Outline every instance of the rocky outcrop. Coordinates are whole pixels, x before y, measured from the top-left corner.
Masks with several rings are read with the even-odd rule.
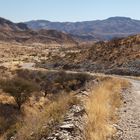
[[[74,105],[69,109],[64,118],[64,121],[54,128],[54,130],[49,136],[45,137],[44,137],[40,140],[86,140],[85,133],[85,128],[87,117],[84,106],[82,105],[84,104],[77,104],[79,105]],[[80,91],[76,96],[82,101],[87,95],[88,97],[88,92],[84,90],[85,91]]]
[[[83,116],[85,112],[84,108],[83,107],[79,105],[80,106],[76,105],[73,105],[72,107],[67,113],[65,117],[63,122],[56,127],[56,128],[49,137],[45,138],[47,140],[85,140],[84,135],[84,127],[85,123],[84,116]]]

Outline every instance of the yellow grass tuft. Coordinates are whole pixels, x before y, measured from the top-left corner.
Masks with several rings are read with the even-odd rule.
[[[116,110],[121,104],[121,92],[122,88],[128,86],[128,82],[124,80],[120,80],[116,78],[114,79],[110,79],[102,82],[102,83],[95,87],[91,90],[91,94],[89,98],[86,103],[86,110],[88,117],[88,122],[87,126],[86,131],[87,140],[107,140],[109,137],[110,139],[115,131],[115,130],[112,126],[112,124],[116,122],[117,117],[116,116]]]

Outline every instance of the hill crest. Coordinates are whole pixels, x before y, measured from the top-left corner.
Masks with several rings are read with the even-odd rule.
[[[79,22],[54,22],[42,20],[35,20],[27,22],[24,23],[30,28],[35,30],[44,29],[54,29],[60,31],[65,32],[72,35],[75,38],[83,40],[109,40],[113,38],[128,37],[126,36],[138,34],[140,33],[140,20],[130,19],[132,18],[126,17],[110,17],[110,18],[103,20],[98,20]]]

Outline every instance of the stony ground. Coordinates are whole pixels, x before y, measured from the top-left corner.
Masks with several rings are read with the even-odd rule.
[[[120,110],[120,120],[117,127],[118,128],[117,139],[118,140],[140,140],[140,81],[138,80],[130,80],[131,84],[132,82],[132,86],[131,90],[129,90],[123,93],[124,101],[124,105]]]
[[[87,115],[86,115],[84,106],[81,104],[77,104],[79,105],[74,105],[69,109],[64,118],[64,121],[57,126],[56,127],[52,133],[47,137],[42,138],[42,140],[86,140],[85,135],[85,130],[84,130],[86,122]],[[76,96],[77,96],[82,102],[85,97],[88,97],[89,92],[87,90],[83,90],[83,91],[78,92]]]

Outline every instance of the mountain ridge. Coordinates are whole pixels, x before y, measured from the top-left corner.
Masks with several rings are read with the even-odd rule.
[[[11,21],[0,17],[0,40],[3,41],[9,41],[23,43],[37,43],[60,44],[72,44],[74,45],[78,43],[71,37],[65,33],[59,32],[61,31],[51,30],[43,30],[43,29],[38,31],[34,31],[28,28],[26,24],[22,23],[14,23]]]
[[[14,23],[11,21],[4,18],[0,17],[0,30],[6,30],[17,31],[21,30],[19,31],[28,30],[29,29],[26,24],[22,23]]]
[[[44,29],[53,29],[64,32],[70,34],[75,38],[79,38],[80,39],[85,38],[85,40],[109,40],[113,38],[128,37],[126,36],[138,34],[140,33],[140,20],[130,19],[132,18],[126,17],[121,17],[117,16],[119,17],[111,17],[107,19],[101,20],[97,20],[78,22],[53,22],[46,20],[33,20],[25,23],[28,27],[35,30]]]

